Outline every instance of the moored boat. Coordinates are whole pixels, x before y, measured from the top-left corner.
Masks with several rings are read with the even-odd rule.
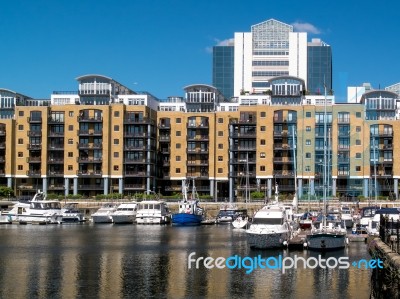
[[[261,249],[279,248],[284,246],[284,244],[288,242],[291,236],[291,226],[286,214],[286,211],[284,207],[278,204],[274,204],[265,206],[254,214],[252,223],[246,232],[247,236],[247,240],[250,248]]]
[[[224,205],[224,206],[220,208],[219,212],[216,217],[216,223],[219,224],[225,224],[233,222],[236,218],[244,213],[248,214],[246,209],[240,209],[234,206],[230,205]]]
[[[171,214],[165,202],[157,200],[145,200],[147,201],[142,201],[138,203],[138,209],[136,215],[136,220],[137,224],[166,224],[170,223],[171,219]]]
[[[41,224],[58,224],[62,223],[62,214],[61,205],[59,201],[55,200],[47,200],[45,194],[39,190],[34,196],[31,201],[27,202],[19,202],[14,205],[11,210],[6,213],[8,217],[9,222],[18,222],[22,224],[30,223]]]
[[[123,203],[118,206],[116,210],[112,213],[111,217],[114,224],[131,224],[135,222],[136,221],[137,207],[138,206],[137,202],[130,202],[128,203]]]
[[[200,225],[204,219],[204,211],[199,205],[199,198],[196,189],[194,179],[193,180],[192,187],[192,191],[189,200],[188,195],[188,190],[189,186],[186,183],[186,179],[182,183],[182,189],[183,199],[179,202],[178,213],[172,214],[172,225]]]
[[[117,207],[117,205],[113,203],[105,203],[94,213],[91,216],[93,223],[112,223],[112,214],[116,211]]]
[[[85,222],[86,220],[83,213],[79,210],[78,205],[78,203],[74,202],[70,202],[72,203],[67,203],[63,206],[62,211],[62,222],[65,223],[76,223]]]

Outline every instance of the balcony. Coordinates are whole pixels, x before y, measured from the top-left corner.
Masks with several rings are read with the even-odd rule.
[[[78,116],[77,120],[79,121],[77,122],[87,122],[98,123],[103,121],[103,117],[101,116],[92,117],[86,116]]]
[[[159,136],[159,141],[162,142],[170,142],[171,141],[171,137],[169,136]]]
[[[190,149],[188,147],[187,152],[188,154],[193,153],[209,154],[208,153],[208,149],[202,149],[198,148]]]
[[[98,184],[92,184],[88,185],[78,185],[78,190],[104,190],[104,185]]]
[[[0,149],[5,149],[6,147],[6,143],[5,142],[1,142],[0,145]]]
[[[62,144],[50,144],[49,143],[48,148],[49,151],[54,150],[64,150],[64,145]]]
[[[78,157],[77,160],[78,163],[102,163],[102,158],[100,157],[95,158],[93,157]]]
[[[293,157],[274,157],[273,160],[274,163],[293,163],[294,161]]]
[[[64,132],[56,132],[50,131],[48,134],[49,137],[64,137]]]
[[[147,117],[138,118],[132,117],[128,115],[125,115],[124,122],[124,124],[153,124],[155,123],[154,120]]]
[[[28,117],[27,119],[28,123],[42,123],[42,117]]]
[[[27,157],[27,163],[39,163],[41,162],[41,158],[40,156],[38,157]]]
[[[187,141],[207,141],[209,140],[209,136],[207,135],[197,135],[195,136],[187,136]]]
[[[102,147],[102,143],[79,143],[77,144],[78,148],[79,149],[101,149]]]
[[[28,144],[27,147],[28,150],[40,150],[42,149],[42,145],[40,144]]]
[[[286,150],[290,150],[292,149],[291,145],[287,144],[278,143],[274,143],[274,146],[273,144],[274,149]]]
[[[124,174],[126,176],[143,177],[150,177],[151,175],[151,173],[146,171],[125,171]]]
[[[58,171],[53,170],[49,170],[47,174],[50,178],[50,176],[53,177],[63,177],[64,175],[64,171],[56,170]]]
[[[143,158],[139,159],[140,158],[125,158],[124,161],[124,163],[129,164],[141,164],[146,163],[147,159]]]
[[[208,160],[188,160],[187,163],[188,166],[208,166]]]
[[[101,177],[102,175],[102,171],[100,170],[78,170],[77,173],[78,176],[87,177]]]
[[[6,130],[2,129],[1,131],[0,129],[0,136],[6,136]]]
[[[125,184],[124,187],[125,190],[144,190],[146,189],[146,185],[144,184]]]
[[[187,123],[187,128],[193,128],[208,129],[209,127],[209,126],[208,122],[201,122],[197,123]]]
[[[294,177],[295,174],[293,170],[275,170],[273,173],[274,176],[277,177]]]
[[[33,137],[42,136],[42,131],[28,131],[27,134],[28,137]]]
[[[189,172],[191,173],[186,173],[186,177],[189,178],[207,178],[209,177],[209,173],[207,172]]]
[[[78,130],[77,132],[78,136],[102,136],[103,134],[102,130]]]
[[[348,176],[350,175],[350,171],[348,170],[338,170],[337,175],[340,176]]]
[[[48,116],[48,121],[47,119],[48,124],[64,124],[65,121],[60,119],[61,118],[54,118],[50,116],[49,118]]]
[[[34,177],[40,177],[41,175],[41,170],[29,170],[26,172],[27,176]]]
[[[168,130],[172,128],[171,127],[170,123],[160,123],[158,126],[159,129],[164,129]]]

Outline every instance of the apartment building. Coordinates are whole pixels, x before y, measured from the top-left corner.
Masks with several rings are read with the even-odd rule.
[[[307,95],[305,80],[291,76],[279,76],[269,80],[269,90],[256,93],[249,93],[228,100],[213,86],[202,84],[189,85],[184,88],[184,96],[159,100],[148,93],[138,93],[108,77],[100,75],[86,75],[77,78],[78,90],[69,92],[54,92],[48,100],[30,100],[15,105],[13,117],[0,118],[0,184],[14,188],[16,195],[31,195],[38,189],[57,194],[81,194],[87,196],[115,193],[127,195],[152,191],[166,195],[181,192],[182,180],[194,177],[199,194],[240,201],[245,199],[247,191],[259,191],[272,198],[277,189],[280,194],[293,194],[297,190],[300,199],[322,195],[323,186],[322,177],[324,161],[328,164],[328,196],[359,196],[372,197],[376,195],[398,198],[399,163],[395,163],[400,150],[395,139],[399,134],[397,94],[387,90],[372,90],[365,93],[358,103],[336,103],[333,95]],[[0,88],[0,97],[15,103],[20,94]]]

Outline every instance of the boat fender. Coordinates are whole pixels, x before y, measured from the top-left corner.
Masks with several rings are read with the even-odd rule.
[[[346,238],[346,245],[349,245],[349,238]]]
[[[288,246],[288,242],[285,240],[283,243],[283,244],[285,247]]]
[[[306,242],[303,243],[303,248],[307,248],[308,247],[308,243]]]

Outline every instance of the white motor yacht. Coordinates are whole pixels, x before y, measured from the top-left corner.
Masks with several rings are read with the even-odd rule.
[[[7,212],[9,222],[18,222],[22,224],[30,223],[45,224],[58,224],[62,223],[62,211],[60,202],[57,200],[46,200],[45,194],[39,190],[34,196],[31,201],[27,202],[19,202],[15,204],[11,210]]]
[[[291,225],[287,215],[287,212],[284,206],[277,204],[265,206],[254,214],[252,223],[247,231],[246,229],[247,238],[250,248],[263,249],[276,248],[283,247],[285,242],[288,242],[291,236]]]
[[[136,222],[139,224],[165,224],[170,223],[171,219],[171,214],[165,202],[163,201],[151,200],[146,201],[138,202],[138,209],[136,215]]]
[[[116,211],[112,214],[112,219],[114,224],[131,224],[135,222],[136,220],[137,206],[137,202],[131,202],[127,203],[123,203],[118,206]]]
[[[116,211],[117,207],[117,205],[113,203],[107,203],[103,205],[97,211],[91,215],[93,223],[112,223],[112,214]]]

